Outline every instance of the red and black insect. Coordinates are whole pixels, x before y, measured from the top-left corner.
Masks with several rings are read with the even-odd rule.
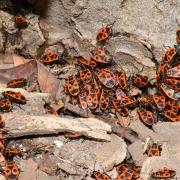
[[[85,58],[80,58],[78,61],[79,63],[88,67],[88,68],[95,69],[97,65],[97,63],[95,61],[91,60],[83,59]]]
[[[149,148],[147,152],[147,153],[149,157],[156,156],[160,156],[161,154],[162,149],[161,146],[155,143],[153,143]]]
[[[119,88],[117,88],[115,93],[116,95],[116,99],[119,100],[120,100],[127,97],[126,93],[121,89]]]
[[[113,100],[112,103],[115,109],[120,115],[125,117],[129,115],[128,114],[129,111],[127,107],[123,106],[120,104],[120,100]]]
[[[163,113],[162,114],[166,120],[167,119],[168,121],[175,122],[180,122],[180,115],[174,112],[175,111],[167,110],[165,109]]]
[[[42,56],[42,62],[46,65],[51,64],[57,62],[59,62],[60,58],[59,54],[58,53],[53,51],[50,51],[46,53]]]
[[[73,96],[77,96],[78,95],[80,90],[79,89],[79,84],[77,79],[75,75],[71,76],[70,76],[66,82],[66,87],[69,93]]]
[[[160,169],[152,174],[152,177],[156,179],[165,179],[172,178],[176,176],[176,171],[165,167],[161,169]]]
[[[135,78],[133,80],[134,85],[138,87],[139,88],[143,88],[147,87],[149,82],[148,81],[148,77],[147,76],[143,76],[139,74],[136,74]]]
[[[152,126],[156,121],[156,119],[154,117],[152,112],[145,109],[141,109],[138,111],[139,117],[139,118],[144,124],[148,126]]]
[[[180,105],[179,107],[178,101],[170,100],[171,99],[167,100],[166,101],[165,107],[165,111],[168,110],[169,111],[173,111],[174,113],[178,113],[179,109]]]
[[[172,87],[172,89],[174,89],[176,91],[180,91],[180,79],[174,78],[170,77],[172,78],[166,78],[165,77],[164,82],[168,87]]]
[[[97,75],[98,78],[101,83],[106,87],[110,89],[112,89],[116,84],[116,77],[111,70],[107,69],[104,68],[104,69],[99,70],[96,75]]]
[[[126,164],[119,164],[116,168],[116,170],[118,174],[117,180],[132,180],[133,176],[133,170]]]
[[[25,78],[17,78],[19,79],[14,79],[8,82],[7,84],[7,88],[21,88],[25,86],[26,86],[27,82]]]
[[[101,111],[104,111],[108,108],[110,99],[109,98],[108,92],[104,90],[102,90],[100,98],[99,105]]]
[[[16,180],[17,180],[19,176],[20,172],[20,169],[16,166],[18,165],[16,165],[12,162],[7,162],[5,168],[4,169],[4,173],[3,173],[5,176],[7,180],[13,180],[11,179]]]
[[[91,86],[91,92],[93,90],[94,93],[97,94],[98,98],[100,94],[100,89],[101,91],[100,87],[97,82],[95,78],[94,78],[92,83]]]
[[[75,139],[79,138],[83,136],[80,132],[74,132],[72,133],[67,133],[63,136],[66,138],[71,139]]]
[[[169,77],[176,78],[180,78],[180,64],[176,66],[167,70],[166,76]]]
[[[92,82],[93,76],[90,70],[88,69],[81,71],[80,74],[80,78],[84,84],[85,83],[88,84]]]
[[[98,96],[98,94],[97,94],[92,90],[88,96],[87,97],[87,101],[88,107],[92,110],[96,109],[99,103]]]
[[[174,48],[170,48],[165,51],[164,60],[165,62],[170,63],[174,58],[176,54],[176,49]]]
[[[27,28],[28,24],[26,17],[22,15],[16,15],[15,18],[15,22],[18,28],[22,29]]]
[[[80,105],[82,109],[87,109],[88,105],[88,103],[87,102],[89,93],[87,94],[84,92],[83,92],[79,94],[79,99]]]
[[[127,78],[125,73],[123,72],[119,72],[118,75],[118,79],[119,87],[124,90],[126,90],[128,87],[129,86]]]
[[[10,160],[14,159],[12,158],[17,155],[20,156],[22,155],[20,151],[13,147],[9,146],[7,146],[4,151],[4,155],[6,159]]]
[[[119,100],[119,103],[121,107],[131,107],[135,105],[136,105],[137,102],[135,98],[131,97],[127,97],[129,96],[126,97]]]
[[[103,48],[96,47],[98,48],[95,48],[90,51],[91,57],[93,60],[99,63],[106,64],[111,64],[112,60],[112,57],[107,49]]]
[[[162,62],[159,67],[156,73],[158,75],[156,76],[157,82],[161,81],[159,82],[163,81],[164,77],[165,79],[165,73],[166,75],[167,71],[170,67],[170,65],[166,62]]]
[[[9,91],[5,91],[2,93],[4,97],[15,103],[22,104],[26,104],[27,101],[24,95],[23,95],[19,92]]]
[[[157,108],[160,110],[164,109],[166,105],[166,97],[161,93],[157,93],[153,95],[153,100]]]
[[[180,93],[178,90],[177,92],[173,89],[169,88],[168,86],[163,83],[162,83],[160,87],[161,89],[167,97],[173,100],[177,100],[180,99]]]
[[[127,116],[129,111],[128,108],[134,106],[136,104],[136,100],[134,98],[128,97],[126,97],[119,100],[115,99],[112,101],[112,103],[117,112],[121,115],[125,117],[126,116]]]
[[[140,174],[141,170],[142,167],[138,166],[134,166],[133,169],[133,175],[132,179],[139,179],[140,178]]]
[[[0,111],[3,112],[8,112],[12,110],[13,106],[10,100],[6,99],[0,99]]]
[[[107,40],[112,34],[112,25],[107,25],[107,26],[102,28],[98,31],[96,39],[97,39],[97,42],[101,42]]]
[[[93,177],[97,180],[111,180],[111,179],[106,173],[102,173],[99,171],[93,171],[92,177]]]

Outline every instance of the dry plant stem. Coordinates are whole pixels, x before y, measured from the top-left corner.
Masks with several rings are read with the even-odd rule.
[[[81,118],[63,117],[59,117],[51,115],[43,116],[17,115],[13,114],[11,115],[6,114],[8,115],[3,114],[6,119],[6,124],[4,129],[8,132],[5,136],[7,138],[11,138],[27,136],[33,135],[57,134],[63,132],[80,132],[85,136],[94,139],[104,141],[109,141],[111,140],[107,132],[111,132],[111,126],[97,119],[93,118]]]

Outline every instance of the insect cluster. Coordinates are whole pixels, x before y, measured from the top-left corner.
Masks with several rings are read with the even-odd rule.
[[[117,180],[132,180],[141,179],[140,175],[141,167],[138,167],[131,164],[127,164],[121,163],[116,167],[116,171],[118,175],[117,178]],[[155,179],[165,179],[172,178],[176,176],[176,171],[173,170],[165,167],[161,169],[160,169],[157,171],[152,173],[152,177]],[[100,171],[94,171],[92,177],[95,177],[96,180],[111,180],[110,176],[105,173],[101,173]]]
[[[79,104],[82,109],[87,109],[94,113],[117,113],[123,116],[128,116],[129,109],[138,108],[139,119],[147,126],[150,127],[159,120],[175,122],[176,121],[180,121],[179,108],[180,90],[180,53],[179,44],[176,45],[175,48],[170,48],[166,51],[162,62],[157,71],[157,81],[153,84],[150,83],[147,76],[144,76],[139,73],[128,79],[123,71],[112,70],[113,58],[107,49],[103,46],[105,42],[112,34],[111,25],[100,29],[97,35],[97,43],[100,46],[93,48],[90,52],[90,61],[81,57],[78,61],[78,65],[80,66],[80,70],[78,74],[70,76],[66,81],[65,90],[67,94],[71,96],[71,103],[75,105]],[[143,94],[134,96],[129,96],[129,88],[135,86],[141,90]],[[157,93],[149,96],[147,91],[150,86],[156,88]],[[179,30],[177,32],[177,43],[179,43]]]
[[[4,175],[5,176],[7,180],[14,179],[12,180],[17,180],[20,173],[20,170],[14,162],[13,159],[15,155],[16,155],[20,156],[21,154],[16,148],[6,145],[6,143],[3,136],[5,132],[3,129],[3,128],[5,125],[5,121],[1,115],[0,116],[0,174]]]
[[[20,156],[21,154],[16,148],[6,145],[7,144],[5,141],[3,136],[6,132],[2,129],[5,125],[5,122],[2,116],[0,116],[0,160],[0,173],[5,176],[7,180],[14,179],[12,180],[17,180],[20,173],[20,170],[14,162],[13,159],[15,155],[16,155]],[[11,91],[4,91],[3,93],[2,91],[3,98],[0,99],[0,112],[7,112],[11,111],[13,107],[13,103],[20,104],[26,104],[26,97],[19,92]],[[7,85],[8,88],[17,88],[24,87],[26,84],[26,80],[23,78],[19,78],[8,82]]]
[[[133,166],[135,165],[131,164],[130,165],[122,163],[123,164],[119,164],[116,168],[116,171],[118,175],[117,178],[117,180],[130,180],[135,179],[133,180],[140,178],[140,175],[141,167]],[[111,180],[111,178],[105,173],[101,173],[98,171],[94,171],[92,176],[96,178],[96,180]]]
[[[133,77],[127,80],[126,74],[122,71],[112,70],[111,66],[113,63],[113,59],[108,50],[101,46],[95,48],[90,51],[90,60],[80,58],[78,62],[81,69],[78,74],[69,77],[66,82],[65,89],[66,93],[71,96],[71,104],[78,105],[83,109],[89,110],[93,113],[117,113],[123,116],[128,116],[129,109],[138,108],[139,119],[147,126],[151,128],[153,124],[160,120],[162,121],[179,122],[180,118],[179,107],[180,91],[180,51],[179,47],[180,39],[180,29],[177,32],[177,44],[174,48],[170,48],[166,51],[162,62],[157,70],[156,82],[153,84],[150,83],[147,76],[144,76],[138,73]],[[118,175],[117,180],[124,179],[130,180],[139,178],[141,168],[126,164],[121,164],[116,168]],[[176,171],[165,167],[153,173],[151,177],[163,179],[174,177],[176,175]],[[99,44],[104,43],[112,34],[112,30],[109,30],[110,26],[108,26],[99,30],[97,37],[97,43]],[[154,156],[161,156],[161,145],[154,143],[147,149],[147,154],[149,157]],[[143,94],[135,96],[129,96],[129,90],[130,86],[135,86],[141,90]],[[109,180],[110,178],[106,173],[102,173],[96,170],[93,174],[96,180],[104,179]],[[156,92],[152,95],[148,95],[148,88],[150,87],[156,88]]]
[[[112,29],[112,25],[109,25],[99,30],[96,39],[99,46],[94,48],[90,52],[90,59],[78,58],[78,73],[71,76],[66,80],[65,88],[65,92],[70,96],[71,100],[70,100],[73,105],[77,105],[81,108],[95,114],[100,113],[106,114],[109,113],[117,115],[117,113],[122,116],[128,116],[130,110],[136,108],[140,119],[147,127],[151,128],[153,124],[160,120],[174,122],[180,121],[179,108],[179,103],[180,95],[179,91],[180,87],[180,45],[179,47],[180,39],[180,30],[177,31],[177,44],[174,48],[170,48],[166,51],[162,62],[157,70],[156,82],[152,85],[147,77],[139,73],[132,77],[127,78],[125,72],[113,69],[113,58],[109,51],[104,46],[105,42],[113,35]],[[124,179],[131,180],[140,178],[140,173],[141,167],[136,167],[135,165],[122,163],[115,168],[118,174],[117,180]],[[41,61],[46,65],[60,62],[62,58],[57,52],[50,51],[44,54]],[[152,174],[152,177],[157,178],[162,178],[164,179],[173,177],[177,174],[175,171],[167,168],[163,168]],[[148,147],[146,152],[149,157],[161,155],[161,145],[154,143]],[[106,173],[102,173],[99,171],[93,171],[93,177],[98,180],[109,180],[110,178]],[[134,96],[130,96],[129,89],[134,86],[140,89],[143,93]],[[80,138],[83,134],[76,132],[68,134],[64,136],[71,139]],[[156,89],[156,91],[153,95],[149,95],[148,90],[149,87]]]
[[[0,111],[3,112],[7,112],[11,111],[13,107],[13,103],[20,104],[26,104],[26,100],[27,101],[24,95],[19,92],[11,91],[10,90],[2,92],[3,98],[0,99]],[[18,78],[8,82],[7,85],[8,88],[18,88],[22,87],[26,85],[26,79],[22,78]]]
[[[124,163],[124,162],[119,164],[115,167],[117,174],[117,180],[132,180],[141,179],[140,174],[142,166],[137,166],[133,163]],[[171,178],[175,176],[176,176],[176,171],[173,170],[165,167],[161,169],[160,169],[157,171],[152,173],[152,177],[156,179],[164,179]],[[161,150],[162,150],[160,145],[154,143],[148,147],[147,152],[146,152],[149,157],[156,156],[160,156],[161,154]],[[110,176],[109,175],[105,173],[101,173],[100,171],[93,171],[92,177],[93,177],[97,180],[111,180]]]

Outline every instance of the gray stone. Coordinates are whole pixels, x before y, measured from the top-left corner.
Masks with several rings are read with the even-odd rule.
[[[180,151],[179,134],[179,123],[166,122],[162,123],[161,124],[160,122],[153,126],[153,128],[154,130],[158,136],[158,138],[156,138],[152,139],[156,142],[157,142],[162,145],[162,149],[161,156],[157,157],[150,157],[145,160],[142,166],[141,174],[143,179],[149,179],[152,173],[153,172],[154,172],[165,167],[172,169],[176,171],[176,177],[180,177]]]
[[[5,38],[5,33],[7,34],[11,34],[11,35],[16,33],[18,30],[15,26],[14,19],[13,15],[10,14],[4,11],[1,11],[0,9],[0,52],[1,52],[5,51],[4,46],[5,48],[5,42],[6,36]]]
[[[17,50],[21,52],[21,54],[26,55],[24,56],[36,57],[40,46],[45,42],[42,32],[39,27],[39,16],[34,14],[29,14],[26,16],[28,24],[28,28],[20,30],[16,27],[15,23],[15,19],[14,15],[12,15],[6,12],[2,11],[0,11],[0,29],[2,30],[0,35],[1,39],[0,44],[0,50],[2,51],[5,46],[5,52],[8,53],[13,53],[17,52]],[[5,44],[5,40],[6,38],[6,42]]]
[[[109,39],[108,46],[107,46],[113,56],[113,60],[116,62],[117,66],[120,65],[124,70],[127,74],[132,73],[129,75],[131,75],[140,71],[141,71],[144,66],[148,67],[148,74],[145,67],[143,75],[147,75],[151,78],[155,77],[155,74],[152,71],[154,71],[155,65],[153,61],[152,63],[152,55],[150,51],[146,48],[145,48],[141,42],[134,38],[131,38],[123,36],[120,36]],[[151,75],[152,73],[154,74],[152,75]]]
[[[159,140],[159,141],[166,142],[177,143],[175,144],[179,143],[180,145],[180,139],[176,137],[179,137],[180,133],[180,123],[178,122],[158,122],[158,123],[153,125],[153,130],[158,134]]]
[[[108,171],[112,169],[114,165],[116,165],[120,163],[126,158],[127,148],[126,143],[119,137],[115,135],[111,135],[111,142],[106,143],[104,142],[100,142],[86,141],[82,142],[80,141],[72,142],[72,141],[62,146],[59,153],[59,156],[66,160],[70,161],[75,166],[79,165],[87,167],[91,169],[92,171],[95,166],[95,170],[100,170],[100,169],[104,171]]]
[[[141,175],[144,180],[149,180],[153,172],[155,172],[159,170],[160,169],[164,168],[164,167],[175,170],[176,172],[176,177],[179,177],[180,175],[180,156],[163,157],[159,156],[161,157],[153,157],[149,158],[143,163],[141,171]]]
[[[45,101],[44,100],[49,98],[50,96],[49,94],[45,93],[30,93],[23,89],[19,88],[14,89],[8,88],[0,88],[0,93],[4,91],[6,91],[11,90],[15,92],[20,92],[26,97],[27,101],[28,102],[24,105],[21,105],[21,107],[17,107],[19,106],[15,104],[13,107],[13,108],[12,112],[3,114],[6,116],[16,116],[17,114],[26,115],[43,115],[45,114],[45,110],[43,106],[44,106]]]
[[[172,46],[175,42],[175,33],[177,26],[176,19],[178,16],[178,8],[180,5],[174,0],[172,4],[168,1],[139,0],[135,1],[111,0],[113,1],[103,0],[97,1],[95,0],[89,1],[77,0],[75,6],[73,10],[73,17],[72,19],[75,24],[76,29],[75,30],[79,32],[80,37],[84,40],[87,39],[94,44],[95,39],[95,35],[99,28],[109,23],[116,21],[114,27],[114,31],[123,33],[128,35],[132,34],[143,40],[149,44],[157,59],[155,59],[159,61],[162,59],[156,54],[161,54],[163,47],[163,45],[168,46]],[[146,7],[148,3],[148,8]]]
[[[110,1],[106,0],[93,0],[89,1],[85,0],[78,0],[74,1],[70,0],[63,1],[55,0],[50,1],[46,0],[37,1],[35,0],[29,0],[37,11],[38,8],[40,13],[42,10],[40,21],[41,30],[38,26],[38,16],[30,14],[26,16],[30,23],[27,29],[22,30],[22,42],[24,46],[23,53],[31,56],[36,57],[44,41],[43,35],[46,41],[46,45],[53,45],[62,44],[71,56],[78,55],[88,56],[87,52],[89,48],[96,45],[96,33],[101,27],[113,22],[116,21],[113,27],[113,32],[120,32],[121,36],[126,36],[127,41],[131,41],[136,38],[139,42],[135,42],[135,44],[130,46],[132,55],[128,53],[130,60],[128,61],[135,63],[139,71],[141,65],[143,64],[148,67],[150,66],[151,76],[152,78],[154,70],[152,70],[154,63],[151,59],[152,55],[158,63],[161,59],[162,49],[166,46],[172,46],[175,42],[175,31],[178,26],[176,22],[178,15],[178,8],[180,5],[176,1],[170,2],[166,0],[165,1],[151,0],[140,0],[134,1],[114,0]],[[17,29],[14,25],[14,16],[2,11],[1,12],[1,20],[7,32],[13,34],[17,32]],[[119,51],[124,51],[123,53],[127,52],[125,45],[127,42],[126,39],[124,45],[115,45],[115,49],[120,47]],[[136,49],[139,45],[141,46],[140,51]],[[118,41],[119,37],[114,37],[113,39]],[[0,28],[2,27],[2,23],[0,23]],[[27,38],[29,35],[32,39]],[[148,2],[148,9],[146,7]],[[31,16],[37,16],[34,18]]]
[[[44,16],[45,17],[40,20],[40,24],[41,28],[47,35],[45,36],[48,44],[50,45],[57,44],[57,43],[62,41],[65,42],[71,39],[72,39],[72,29],[69,24],[68,21],[70,11],[66,10],[63,5],[59,0],[51,0],[53,1],[49,1],[47,10]]]
[[[14,16],[4,11],[0,11],[0,29],[2,29],[7,32],[11,34],[16,33],[18,30],[15,25],[15,21],[13,20],[15,20]]]
[[[142,164],[145,160],[147,157],[147,156],[145,153],[144,155],[143,144],[141,140],[138,140],[136,141],[130,145],[128,146],[128,150],[131,155],[134,162],[137,166],[142,166]]]
[[[28,26],[27,28],[22,30],[22,42],[25,49],[24,48],[23,52],[25,55],[27,54],[31,56],[32,57],[36,57],[38,54],[39,47],[43,45],[45,41],[44,37],[41,30],[40,31],[39,22],[39,16],[32,14],[30,14],[27,16]]]
[[[147,137],[149,137],[154,140],[154,139],[158,140],[159,138],[158,139],[158,134],[153,131],[144,125],[140,120],[135,120],[137,121],[133,121],[130,125],[129,128],[136,132],[141,140],[145,141]]]
[[[58,176],[51,176],[42,171],[38,170],[37,169],[36,176],[36,180],[58,180],[57,177]]]

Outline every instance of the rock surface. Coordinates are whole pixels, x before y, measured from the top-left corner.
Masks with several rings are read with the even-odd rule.
[[[162,149],[161,156],[157,157],[149,157],[144,159],[144,161],[140,161],[142,164],[142,169],[141,174],[143,179],[148,180],[153,172],[154,172],[165,167],[172,169],[176,171],[176,176],[179,177],[180,175],[180,168],[179,170],[180,164],[180,152],[179,154],[180,147],[180,143],[179,138],[175,138],[180,136],[179,135],[179,129],[180,123],[178,122],[158,122],[157,124],[153,125],[153,131],[144,126],[140,121],[135,121],[131,123],[130,128],[140,135],[138,136],[140,137],[142,141],[144,141],[148,138],[151,138],[153,141],[162,145]],[[129,150],[131,154],[133,159],[137,162],[143,158],[143,148],[141,153],[139,154],[142,156],[138,156],[141,149],[136,150],[134,150],[138,148],[137,145],[143,142],[139,141],[138,143],[134,143],[129,146],[128,150]],[[133,147],[133,151],[131,152],[131,151]]]
[[[153,130],[158,134],[159,140],[159,141],[163,142],[167,142],[171,143],[180,144],[180,139],[176,137],[179,137],[180,131],[180,123],[178,122],[158,122],[157,124],[153,125]]]
[[[65,51],[69,61],[74,61],[75,56],[81,56],[89,58],[89,50],[96,45],[96,34],[101,27],[114,22],[113,31],[113,37],[107,41],[106,46],[112,55],[115,63],[118,70],[124,70],[129,77],[138,72],[148,76],[151,79],[155,78],[155,73],[156,65],[161,61],[162,53],[164,47],[173,46],[175,42],[176,30],[178,26],[176,20],[180,22],[179,15],[180,3],[176,0],[169,1],[167,0],[138,0],[134,1],[126,0],[90,0],[28,0],[34,7],[32,12],[26,14],[28,25],[27,29],[18,29],[15,24],[13,14],[0,10],[0,53],[18,53],[29,58],[36,58],[40,59],[42,54],[50,50],[58,51],[60,54]],[[123,140],[115,135],[108,135],[107,132],[111,132],[111,127],[105,123],[92,119],[77,118],[77,121],[71,118],[51,118],[49,115],[44,118],[43,99],[47,98],[48,94],[30,94],[22,90],[27,98],[27,104],[20,108],[15,106],[9,116],[5,113],[2,115],[7,118],[7,123],[6,127],[10,128],[10,135],[15,137],[34,134],[37,129],[42,133],[48,133],[60,132],[65,129],[67,130],[83,132],[85,136],[97,139],[106,140],[110,140],[110,136],[112,141],[107,143],[103,142],[99,143],[87,140],[83,142],[81,138],[78,142],[72,141],[64,145],[59,140],[55,144],[60,148],[58,156],[59,168],[73,175],[78,173],[78,176],[73,176],[73,180],[82,178],[87,171],[87,167],[93,171],[94,165],[96,170],[108,171],[115,165],[121,162],[125,159],[127,151],[127,146]],[[179,138],[180,130],[179,123],[158,123],[154,125],[152,130],[148,128],[137,119],[137,114],[131,113],[129,117],[133,120],[131,123],[122,121],[121,125],[127,126],[130,124],[130,129],[137,133],[140,140],[133,139],[133,143],[128,148],[129,152],[138,165],[143,164],[141,175],[144,179],[148,179],[153,171],[165,166],[177,170],[177,177],[180,177]],[[151,138],[155,142],[160,142],[163,148],[161,157],[148,158],[144,161],[147,155],[143,155],[143,149],[141,145],[147,138]],[[55,96],[59,97],[63,95],[64,89],[64,81],[65,77],[61,74],[59,78],[63,79],[59,89]],[[49,176],[39,170],[37,179],[55,179],[55,176]],[[13,129],[14,125],[14,118],[19,114],[16,125],[20,124],[20,129]],[[26,125],[30,125],[31,129],[29,132]],[[57,124],[64,127],[58,129]],[[54,126],[50,132],[48,128]],[[50,77],[49,82],[54,83]],[[75,67],[71,67],[71,73]],[[42,75],[45,71],[39,71]],[[36,10],[40,15],[35,14]],[[1,88],[0,92],[6,89]],[[41,79],[46,79],[43,75]],[[58,76],[61,73],[57,72]]]
[[[143,148],[143,144],[141,140],[138,140],[136,141],[130,145],[128,146],[128,150],[131,155],[133,160],[137,166],[142,166],[143,162],[146,160],[147,156],[144,152]]]
[[[29,93],[25,90],[16,88],[17,89],[4,88],[0,88],[0,93],[4,91],[11,90],[16,92],[20,92],[27,98],[27,103],[20,108],[20,107],[14,105],[12,112],[8,112],[3,114],[6,124],[5,129],[9,130],[8,131],[8,137],[19,137],[29,135],[52,134],[50,133],[56,134],[62,132],[81,132],[85,136],[92,138],[96,137],[96,139],[102,140],[109,141],[111,140],[107,132],[111,132],[111,126],[95,118],[80,118],[64,117],[60,117],[53,115],[49,115],[45,114],[44,104],[46,99],[50,97],[47,93]],[[16,122],[16,124],[13,123]]]
[[[161,56],[164,46],[172,46],[175,41],[175,32],[177,27],[176,18],[178,21],[178,8],[180,8],[180,4],[175,0],[172,3],[168,1],[148,0],[127,1],[121,0],[113,0],[110,2],[107,0],[94,0],[88,1],[81,0],[73,1],[69,0],[63,1],[55,0],[49,1],[45,0],[41,0],[40,3],[33,0],[28,1],[35,7],[34,9],[41,11],[40,16],[33,14],[28,14],[26,15],[29,25],[27,29],[19,31],[15,26],[13,16],[0,10],[0,28],[5,30],[0,33],[1,37],[5,37],[5,32],[9,33],[7,52],[20,50],[22,54],[35,58],[41,52],[45,49],[42,46],[48,47],[55,45],[65,47],[71,56],[78,55],[88,56],[87,52],[91,46],[95,46],[95,40],[97,31],[103,26],[115,22],[113,29],[113,33],[119,32],[120,36],[113,37],[110,41],[114,42],[113,47],[115,49],[114,56],[118,58],[120,53],[124,53],[124,57],[129,58],[131,63],[135,57],[135,66],[140,70],[142,65],[148,66],[152,68],[151,78],[153,75],[154,60],[159,62],[161,60]],[[14,46],[9,39],[18,39],[15,37],[20,37],[21,41]],[[5,43],[5,39],[1,38],[0,49],[3,49],[3,44]],[[148,2],[148,9],[146,7]]]
[[[74,142],[70,142],[62,146],[59,153],[59,156],[64,158],[64,160],[69,161],[73,164],[74,164],[74,167],[78,167],[78,164],[87,167],[89,167],[92,171],[94,166],[96,171],[97,170],[108,171],[112,169],[114,165],[116,165],[120,163],[125,159],[127,151],[127,146],[123,140],[117,136],[115,135],[111,135],[112,142],[101,142],[97,143],[92,141],[88,141],[80,142],[81,141]]]
[[[12,15],[6,12],[2,11],[0,11],[0,26],[1,32],[0,37],[2,37],[0,41],[0,52],[11,53],[16,53],[18,52],[26,57],[31,57],[35,58],[38,54],[39,50],[39,47],[42,46],[45,41],[44,37],[41,30],[40,31],[39,22],[39,16],[34,14],[29,14],[26,16],[28,23],[28,27],[25,29],[21,29],[23,30],[18,29],[15,24],[15,19],[14,15]]]
[[[180,168],[179,170],[180,164],[180,157],[178,156],[173,156],[169,157],[152,157],[147,159],[143,164],[141,172],[141,175],[144,180],[149,180],[153,172],[155,172],[159,170],[160,169],[164,168],[164,167],[175,170],[176,172],[176,177],[179,177],[180,175]]]

